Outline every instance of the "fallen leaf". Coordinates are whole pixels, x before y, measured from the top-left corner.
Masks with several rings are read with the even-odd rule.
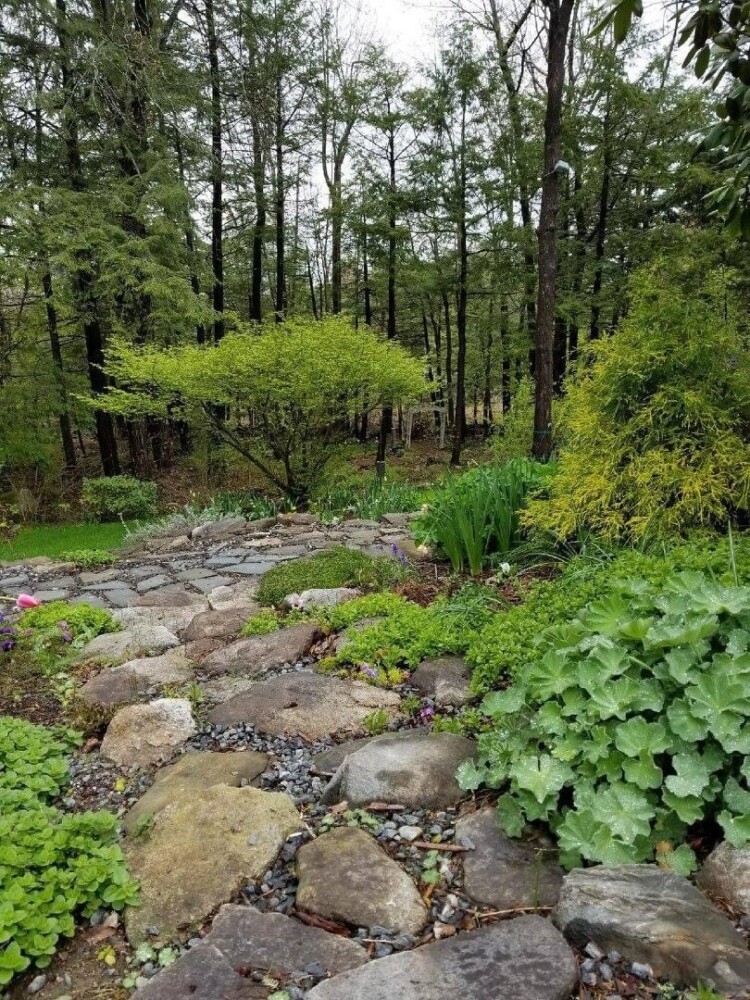
[[[90,943],[95,944],[105,940],[112,936],[115,932],[115,928],[101,924],[86,932],[86,938]]]

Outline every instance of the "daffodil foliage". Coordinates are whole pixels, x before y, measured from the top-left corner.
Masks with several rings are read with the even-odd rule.
[[[320,321],[301,319],[228,333],[217,345],[138,349],[121,343],[110,356],[109,369],[119,387],[108,394],[107,407],[113,412],[131,415],[147,413],[209,422],[218,435],[264,472],[272,482],[294,497],[305,497],[322,472],[333,445],[345,435],[347,418],[355,412],[419,399],[426,387],[423,364],[398,345],[389,343],[367,328],[354,329],[343,317]]]
[[[684,841],[690,825],[707,820],[735,847],[750,840],[750,588],[719,585],[701,574],[687,572],[672,577],[660,588],[625,583],[606,600],[591,604],[576,620],[546,635],[547,649],[510,688],[487,695],[482,709],[494,719],[494,729],[481,737],[477,762],[463,764],[459,778],[465,789],[487,785],[503,790],[498,805],[504,829],[518,836],[528,821],[546,821],[555,829],[564,861],[571,866],[585,861],[616,864],[658,859],[685,873],[695,865],[692,851]]]

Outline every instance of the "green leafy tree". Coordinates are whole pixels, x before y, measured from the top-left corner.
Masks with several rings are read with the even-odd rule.
[[[425,388],[423,365],[397,345],[383,340],[367,328],[356,330],[344,319],[331,317],[323,321],[290,320],[262,328],[260,333],[245,330],[229,333],[213,348],[194,345],[167,350],[134,348],[122,343],[108,367],[121,387],[108,395],[108,405],[116,412],[130,415],[140,413],[166,414],[182,410],[188,418],[207,420],[219,436],[287,494],[297,500],[305,499],[321,476],[335,444],[346,437],[348,417],[365,398],[371,408],[419,398]]]

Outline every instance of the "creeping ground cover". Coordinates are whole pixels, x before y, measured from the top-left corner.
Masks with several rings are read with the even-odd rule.
[[[31,965],[43,968],[49,964],[61,937],[73,936],[76,915],[88,917],[101,906],[118,910],[137,901],[137,887],[128,875],[121,849],[116,842],[117,817],[107,812],[64,813],[53,804],[68,780],[67,754],[78,741],[78,735],[68,730],[50,730],[13,717],[0,717],[0,987]]]
[[[527,821],[546,820],[555,830],[564,862],[571,868],[585,861],[616,864],[657,859],[687,874],[696,860],[686,840],[692,825],[705,820],[736,847],[750,840],[750,587],[721,585],[703,574],[685,571],[656,586],[640,580],[614,587],[603,601],[591,603],[572,621],[547,632],[547,649],[518,672],[512,686],[486,695],[481,708],[493,719],[493,728],[480,737],[477,763],[462,764],[458,778],[466,790],[485,785],[501,790],[498,807],[506,833],[517,837]]]

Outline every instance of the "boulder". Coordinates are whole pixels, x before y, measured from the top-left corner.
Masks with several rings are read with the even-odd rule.
[[[108,706],[138,702],[144,700],[152,689],[168,684],[188,683],[193,677],[193,671],[182,647],[175,647],[158,656],[134,659],[119,666],[106,668],[84,684],[79,693],[84,702],[90,705]]]
[[[430,1000],[454,996],[463,1000],[568,1000],[578,980],[578,969],[574,955],[562,936],[549,921],[537,916],[521,916],[514,919],[488,926],[409,951],[397,953],[320,983],[307,994],[307,1000]]]
[[[268,1000],[270,990],[245,978],[235,971],[216,948],[202,943],[186,953],[176,963],[148,981],[131,995],[132,1000],[210,1000]]]
[[[110,723],[101,744],[101,755],[124,767],[143,768],[162,763],[173,755],[176,749],[197,732],[192,713],[190,702],[184,699],[162,698],[146,704],[128,705],[117,712]]]
[[[750,847],[736,848],[724,841],[709,855],[696,877],[696,882],[700,888],[723,900],[734,910],[744,915],[750,913]]]
[[[343,741],[313,756],[312,761],[316,769],[332,776],[348,756],[358,750],[369,745],[373,740],[380,737],[361,737]],[[425,733],[429,731],[424,727],[418,727],[410,730],[402,730],[388,734],[390,738],[397,740],[402,739],[408,740],[416,733]]]
[[[245,532],[249,524],[244,517],[226,517],[216,521],[208,522],[197,526],[193,529],[191,534],[193,539],[218,539],[231,536]]]
[[[113,616],[124,628],[129,629],[133,627],[164,627],[176,635],[182,633],[190,624],[194,618],[207,608],[207,603],[183,607],[131,606],[114,611]]]
[[[207,597],[211,609],[219,611],[227,610],[250,603],[257,590],[258,582],[254,580],[246,580],[235,584],[219,587],[209,593]]]
[[[220,909],[213,923],[211,931],[205,940],[220,951],[234,968],[272,969],[279,974],[298,972],[313,963],[319,963],[327,974],[334,975],[367,963],[367,954],[362,946],[347,938],[331,934],[316,928],[307,926],[292,918],[278,913],[261,913],[252,907],[227,904]]]
[[[497,812],[494,808],[485,808],[459,819],[456,825],[457,842],[473,846],[474,850],[463,854],[464,892],[474,901],[498,909],[509,909],[552,906],[557,902],[564,873],[556,861],[556,852],[543,843],[509,838],[502,829]]]
[[[273,862],[286,837],[305,828],[293,803],[285,794],[268,792],[252,787],[239,788],[218,784],[203,790],[199,797],[184,797],[166,804],[155,816],[147,836],[126,838],[124,848],[131,873],[141,884],[142,906],[125,911],[126,932],[131,941],[143,940],[149,928],[158,927],[161,939],[172,938],[205,920],[219,905],[231,899],[246,881],[259,879]]]
[[[421,662],[410,678],[410,684],[426,695],[430,697],[440,706],[462,706],[471,701],[473,696],[470,687],[470,673],[465,660],[461,657],[445,656]]]
[[[125,816],[123,823],[126,833],[132,834],[147,817],[154,817],[171,803],[200,798],[205,789],[221,784],[233,787],[240,787],[256,782],[268,765],[267,754],[251,751],[223,753],[204,751],[188,751],[172,765],[162,768],[156,775],[152,785]]]
[[[358,828],[341,827],[324,834],[302,846],[297,855],[299,882],[296,902],[299,909],[359,927],[382,926],[393,932],[417,935],[427,922],[428,912],[411,878],[377,843],[369,834]]]
[[[209,656],[203,663],[203,669],[206,674],[215,675],[226,673],[240,673],[247,676],[258,676],[288,664],[295,664],[305,655],[320,634],[318,627],[313,623],[306,623],[288,628],[283,628],[268,634],[238,640]]]
[[[182,639],[187,642],[218,638],[227,639],[235,638],[243,626],[251,616],[259,610],[259,605],[250,602],[224,610],[207,610],[193,618],[183,634]]]
[[[346,800],[350,805],[359,806],[374,801],[400,803],[411,808],[431,808],[440,809],[454,805],[464,794],[458,785],[455,775],[456,770],[463,761],[474,757],[476,750],[474,741],[452,733],[415,733],[406,739],[387,734],[373,738],[368,745],[346,757],[325,790],[323,800],[328,803]]]
[[[644,864],[574,870],[564,877],[559,901],[553,915],[554,922],[572,942],[581,946],[591,941],[606,951],[614,948],[629,959],[650,965],[656,977],[687,985],[701,981],[728,992],[743,992],[750,987],[750,958],[744,941],[724,914],[683,877],[655,866]]]
[[[77,662],[96,662],[117,664],[133,658],[159,654],[179,644],[177,636],[163,626],[142,625],[133,623],[124,631],[101,634],[85,645]]]
[[[317,608],[332,608],[340,604],[361,596],[361,590],[345,587],[323,589],[309,589],[302,592],[287,595],[282,602],[286,607],[307,611]]]
[[[208,714],[213,724],[234,725],[248,722],[261,731],[272,735],[295,734],[309,740],[317,739],[336,733],[356,730],[361,727],[364,719],[376,709],[395,711],[400,703],[399,697],[394,693],[359,682],[351,682],[307,672],[290,672],[254,685],[247,693],[238,695],[219,705]]]

